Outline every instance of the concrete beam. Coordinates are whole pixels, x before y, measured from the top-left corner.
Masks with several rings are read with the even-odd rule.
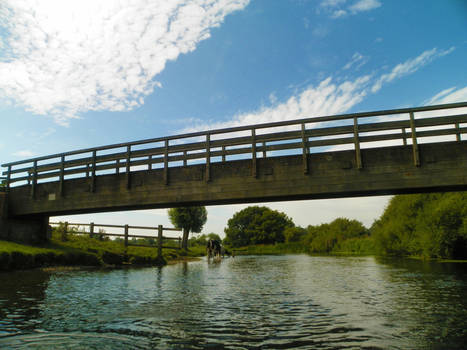
[[[8,193],[0,192],[0,240],[6,240],[30,244],[36,244],[46,242],[50,236],[50,229],[48,223],[49,219],[49,215],[36,215],[24,216],[20,218],[11,218],[8,214]]]

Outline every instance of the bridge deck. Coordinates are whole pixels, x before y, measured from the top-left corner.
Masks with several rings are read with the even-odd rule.
[[[56,214],[167,207],[192,204],[241,203],[280,200],[335,197],[457,189],[464,189],[466,185],[466,142],[461,140],[467,132],[467,116],[464,103],[312,118],[193,133],[86,149],[4,164],[9,196],[9,210],[11,215]]]

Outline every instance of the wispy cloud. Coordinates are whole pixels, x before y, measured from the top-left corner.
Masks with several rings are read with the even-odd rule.
[[[211,29],[220,25],[228,14],[246,7],[250,0],[138,0],[106,1],[84,0],[67,1],[55,0],[3,0],[0,10],[0,25],[8,36],[3,43],[3,54],[0,60],[0,98],[24,106],[27,110],[40,115],[52,115],[58,123],[65,124],[85,111],[119,111],[130,110],[145,103],[143,98],[162,86],[155,78],[164,68],[167,62],[195,49],[200,41],[209,38]]]
[[[407,75],[411,74],[415,72],[422,67],[431,62],[435,59],[446,55],[452,52],[455,48],[453,47],[447,50],[439,50],[436,48],[431,49],[424,52],[420,55],[414,58],[397,65],[388,73],[381,76],[372,87],[372,92],[374,93],[380,90],[384,83],[388,83]]]
[[[36,154],[33,151],[29,150],[21,150],[16,152],[15,153],[14,151],[13,156],[23,158],[30,158],[34,156]]]
[[[340,18],[345,17],[351,15],[355,15],[364,12],[370,11],[382,6],[381,2],[378,0],[361,0],[350,2],[346,0],[323,0],[320,4],[320,8],[324,9],[328,13],[330,14],[331,18]]]
[[[371,74],[363,75],[352,80],[347,80],[341,83],[336,83],[336,79],[328,77],[315,86],[309,86],[299,93],[290,97],[284,102],[279,102],[274,98],[270,99],[271,105],[249,113],[245,113],[234,116],[231,120],[215,123],[198,123],[182,131],[187,132],[239,126],[252,124],[285,121],[302,118],[346,113],[370,94],[378,92],[385,84],[413,73],[435,59],[450,53],[452,49],[441,51],[435,48],[423,53],[417,57],[410,59],[403,63],[396,65],[389,74],[385,74],[378,76]],[[449,90],[437,95],[437,101],[447,101],[454,96],[462,101],[460,95],[467,94],[467,88],[457,91]],[[356,64],[361,64],[365,59],[363,55],[356,53],[344,68],[349,68]]]
[[[426,105],[445,104],[450,103],[463,102],[467,101],[467,86],[461,88],[451,87],[440,92],[425,102]]]

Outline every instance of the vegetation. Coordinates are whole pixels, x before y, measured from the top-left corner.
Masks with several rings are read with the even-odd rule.
[[[250,206],[238,212],[228,221],[228,225],[225,231],[226,237],[224,243],[234,247],[240,247],[255,244],[268,244],[281,243],[285,241],[285,237],[284,233],[285,229],[294,227],[292,220],[283,213],[271,209],[266,207]]]
[[[377,251],[382,254],[389,255],[415,255],[427,258],[463,259],[467,258],[467,192],[454,192],[452,193],[440,193],[397,196],[393,197],[381,218],[374,223],[371,229]]]
[[[122,240],[112,240],[98,236],[92,238],[86,235],[80,235],[68,232],[65,236],[63,230],[64,225],[60,225],[58,228],[54,228],[50,242],[40,247],[20,244],[0,240],[0,270],[25,269],[29,268],[66,265],[67,266],[79,266],[134,265],[158,265],[156,247],[140,247],[130,246],[125,249]],[[201,256],[206,249],[194,247],[189,252],[182,254],[179,250],[163,249],[162,253],[165,260],[172,261],[188,257]],[[138,240],[139,244],[144,243]]]
[[[171,222],[177,228],[183,228],[182,247],[186,251],[188,247],[188,243],[189,231],[199,233],[202,229],[207,220],[207,209],[203,206],[195,206],[191,207],[187,207],[173,208],[168,210],[168,214]]]
[[[207,234],[203,234],[198,236],[192,237],[189,240],[189,244],[191,247],[194,246],[199,246],[206,247],[207,243],[209,239],[218,240],[216,241],[222,242],[221,238],[218,234],[214,233],[211,233]]]
[[[243,247],[236,250],[236,254],[273,254],[305,252],[323,254],[367,254],[410,256],[418,256],[424,258],[459,259],[467,259],[467,192],[454,192],[450,193],[440,193],[393,196],[382,216],[368,230],[360,221],[337,217],[333,222],[305,228],[294,226],[292,222],[285,214],[273,211],[265,207],[249,207],[235,214],[229,221],[224,242],[234,248]]]
[[[308,226],[306,235],[305,236],[305,240],[309,245],[310,252],[319,253],[330,253],[336,250],[342,250],[343,247],[349,245],[349,243],[343,243],[352,238],[354,242],[362,238],[366,238],[369,236],[369,232],[362,223],[356,220],[351,220],[344,218],[338,218],[330,223],[322,224],[318,226]]]

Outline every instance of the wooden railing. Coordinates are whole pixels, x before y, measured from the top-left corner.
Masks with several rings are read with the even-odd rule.
[[[163,237],[163,231],[175,231],[179,232],[183,230],[180,229],[163,227],[161,224],[156,227],[139,226],[121,225],[106,224],[84,223],[58,222],[50,222],[49,224],[56,227],[63,225],[63,233],[79,234],[88,235],[92,238],[95,237],[102,237],[106,236],[113,237],[123,237],[123,243],[125,247],[132,246],[158,247],[158,256],[161,256],[163,248],[168,249],[181,249],[181,237]],[[128,240],[132,238],[155,239],[157,240],[157,245],[134,244]],[[132,234],[129,233],[130,229],[153,231],[157,231],[157,236]],[[125,233],[115,233],[103,232],[99,229],[96,233],[96,228],[114,228],[123,229]],[[164,240],[178,241],[176,246],[163,246]],[[88,230],[80,231],[78,230],[82,227],[88,227]],[[73,226],[75,229],[71,229]]]
[[[403,145],[411,145],[413,152],[413,160],[415,167],[420,165],[418,146],[419,142],[439,142],[439,137],[451,136],[454,142],[462,140],[462,134],[467,133],[467,113],[453,113],[449,110],[467,107],[467,102],[449,104],[320,117],[221,129],[164,137],[78,150],[3,164],[7,187],[23,185],[31,185],[31,196],[34,197],[37,184],[46,181],[57,181],[59,185],[59,195],[63,195],[63,183],[68,179],[79,177],[89,178],[91,191],[95,191],[96,176],[112,173],[125,175],[127,188],[131,189],[131,171],[162,169],[164,184],[169,185],[169,167],[196,164],[205,164],[205,181],[211,181],[211,162],[224,162],[237,159],[250,159],[252,163],[252,176],[257,177],[257,157],[267,158],[284,155],[301,154],[303,158],[303,172],[308,173],[308,154],[333,150],[346,146],[355,151],[355,163],[360,170],[363,166],[360,149],[381,147],[381,142]],[[438,137],[438,140],[430,141],[430,137]]]

